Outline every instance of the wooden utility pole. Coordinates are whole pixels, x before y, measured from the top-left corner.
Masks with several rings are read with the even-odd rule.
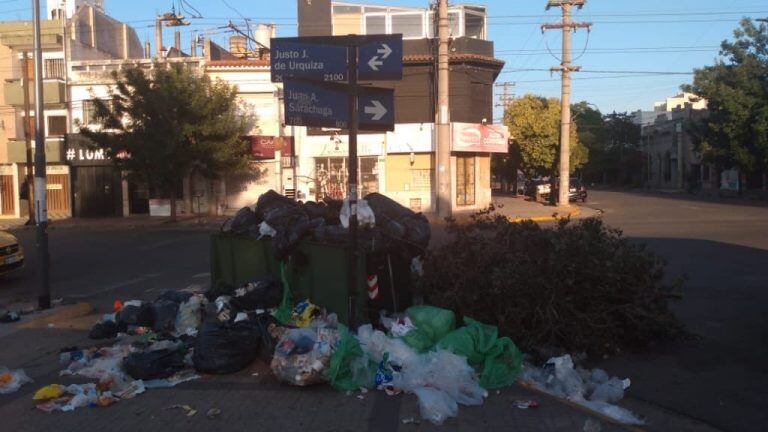
[[[578,71],[580,67],[571,64],[571,31],[580,28],[589,28],[592,23],[584,22],[572,22],[571,17],[571,11],[573,6],[580,8],[585,4],[587,0],[549,0],[546,7],[547,11],[552,7],[562,7],[562,22],[541,25],[542,31],[552,29],[562,29],[562,56],[560,66],[552,68],[552,70],[561,72],[562,79],[561,94],[561,117],[560,140],[559,189],[558,205],[562,207],[569,207],[570,145],[570,127],[571,123],[570,104],[570,95],[571,91],[570,76],[571,72]]]
[[[24,50],[21,61],[23,94],[24,102],[24,122],[23,126],[25,140],[26,154],[26,183],[28,211],[28,220],[26,225],[35,225],[35,214],[33,197],[34,177],[33,171],[34,161],[32,146],[32,138],[30,104],[30,94],[29,89],[30,81],[28,52]]]
[[[435,172],[437,180],[437,214],[440,219],[452,216],[451,158],[450,110],[449,97],[449,36],[448,7],[447,0],[438,0],[438,64],[437,85],[438,89],[437,100],[437,168]]]

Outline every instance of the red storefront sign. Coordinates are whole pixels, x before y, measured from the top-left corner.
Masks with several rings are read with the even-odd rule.
[[[465,123],[452,123],[452,151],[459,152],[498,153],[508,153],[508,147],[509,133],[507,127],[503,125],[488,125]]]
[[[275,137],[271,136],[249,136],[246,138],[250,140],[251,150],[251,155],[258,159],[274,159],[275,155]]]
[[[281,137],[267,136],[251,135],[243,138],[249,140],[251,148],[251,155],[257,159],[275,159],[275,151],[281,151],[281,156],[293,156],[293,137]]]

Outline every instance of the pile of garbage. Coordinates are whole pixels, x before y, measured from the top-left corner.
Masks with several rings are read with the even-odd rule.
[[[222,232],[248,236],[255,238],[271,237],[276,256],[279,260],[291,254],[301,239],[308,239],[322,243],[343,244],[347,242],[350,211],[348,200],[340,201],[329,200],[322,202],[298,202],[270,190],[260,196],[256,204],[243,208],[222,226]],[[397,251],[410,258],[421,255],[428,245],[431,233],[428,220],[423,214],[414,212],[391,199],[378,193],[371,193],[358,201],[359,243],[360,247],[367,252]]]
[[[645,422],[630,411],[616,405],[624,396],[624,392],[630,385],[630,380],[611,377],[602,369],[596,368],[591,370],[575,367],[571,356],[567,354],[562,356],[549,359],[541,369],[527,365],[521,375],[521,381],[539,390],[560,398],[564,398],[587,408],[601,413],[621,423],[637,425],[641,425]]]

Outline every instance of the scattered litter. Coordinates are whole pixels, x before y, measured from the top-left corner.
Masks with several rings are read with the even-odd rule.
[[[183,409],[186,413],[186,417],[191,417],[197,414],[197,410],[196,410],[189,405],[172,405],[164,409],[168,410],[179,409]]]
[[[216,408],[210,408],[206,413],[206,417],[209,419],[214,419],[220,416],[221,414],[221,410]]]
[[[645,422],[628,410],[614,404],[623,398],[624,390],[630,386],[630,380],[621,380],[615,377],[609,378],[605,371],[598,369],[591,371],[580,368],[574,368],[573,360],[569,354],[564,356],[551,358],[542,368],[526,367],[522,375],[522,381],[528,383],[536,388],[552,395],[566,399],[626,424],[641,425]]]
[[[11,370],[4,367],[0,367],[0,394],[7,394],[16,392],[22,385],[34,381],[21,369]]]
[[[54,328],[56,327],[54,323],[50,323],[46,326],[49,328]]]
[[[17,312],[9,311],[5,311],[4,313],[0,313],[0,323],[9,323],[16,322],[20,320],[20,316]]]
[[[37,390],[33,397],[33,400],[38,401],[42,401],[59,398],[65,393],[64,389],[65,388],[58,384],[52,384],[41,388]]]
[[[357,397],[358,399],[362,400],[366,397],[364,395],[360,394],[361,395],[357,395]]]
[[[538,402],[534,400],[516,400],[512,403],[516,408],[523,409],[533,408],[537,408],[540,406]]]
[[[412,417],[408,417],[401,420],[402,424],[412,424],[419,425],[420,423],[419,421]]]

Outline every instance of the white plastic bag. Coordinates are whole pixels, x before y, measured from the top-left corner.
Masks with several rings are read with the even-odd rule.
[[[421,387],[413,390],[413,393],[418,397],[421,416],[436,425],[441,425],[448,417],[454,417],[458,415],[458,404],[446,393],[436,389],[427,387]]]
[[[23,385],[33,381],[22,369],[12,370],[0,366],[0,394],[7,394],[15,392]]]
[[[359,199],[357,205],[357,213],[358,225],[361,227],[375,227],[375,215],[365,199]],[[345,197],[340,213],[340,219],[341,223],[344,228],[349,228],[350,208],[349,199]]]
[[[201,322],[201,314],[202,300],[201,295],[193,295],[185,302],[180,305],[175,324],[176,335],[179,336],[185,334],[191,336],[195,336],[196,335]]]
[[[274,237],[277,233],[275,229],[270,226],[266,221],[263,221],[259,226],[259,228],[260,238],[266,236],[270,237]]]

